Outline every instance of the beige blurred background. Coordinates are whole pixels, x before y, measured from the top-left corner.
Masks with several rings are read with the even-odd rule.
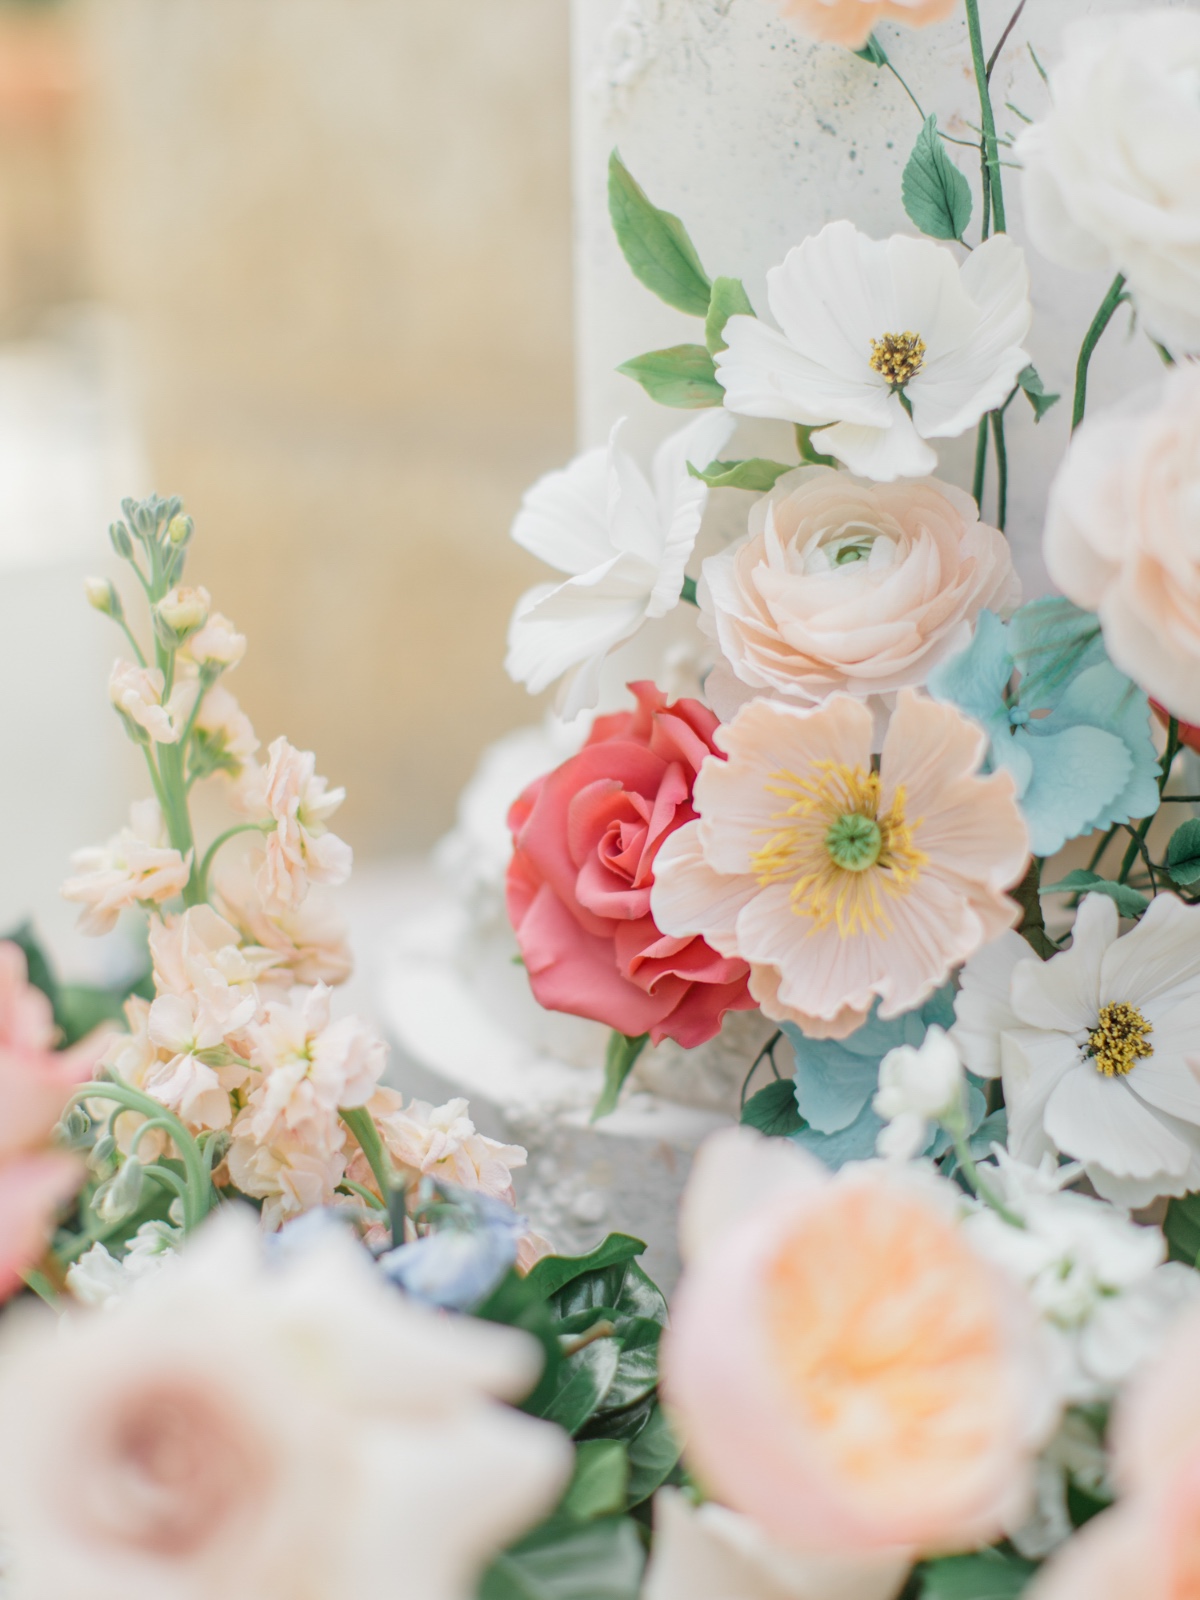
[[[93,566],[104,566],[105,528],[120,492],[180,493],[198,522],[191,571],[251,640],[233,687],[265,741],[280,732],[318,753],[318,769],[350,790],[340,829],[364,858],[422,849],[450,824],[455,797],[485,741],[537,712],[501,670],[507,612],[537,570],[505,537],[521,489],[572,451],[566,40],[565,0],[2,0],[0,33],[0,351],[67,365],[78,388],[92,385],[121,422],[92,429],[88,448],[105,463],[87,509],[95,517]],[[107,625],[78,605],[77,573],[62,571],[63,626],[96,631]],[[0,438],[0,545],[7,517]],[[121,821],[104,810],[98,838]],[[25,543],[40,539],[36,507]]]

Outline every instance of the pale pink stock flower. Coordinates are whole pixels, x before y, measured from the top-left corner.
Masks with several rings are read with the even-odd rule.
[[[458,1097],[438,1107],[415,1099],[405,1107],[402,1096],[389,1089],[381,1089],[371,1103],[371,1109],[389,1155],[400,1169],[414,1179],[428,1177],[484,1194],[513,1206],[515,1202],[511,1171],[526,1165],[527,1153],[521,1146],[507,1145],[478,1133],[469,1113],[469,1101]]]
[[[222,869],[214,885],[213,898],[224,916],[241,930],[247,939],[276,956],[277,966],[263,977],[263,984],[341,984],[350,977],[353,967],[346,926],[329,898],[318,891],[310,892],[299,906],[264,905],[257,891],[252,865],[243,858]]]
[[[662,1348],[663,1391],[682,1436],[688,1465],[715,1498],[751,1518],[779,1545],[803,1555],[854,1557],[970,1549],[993,1540],[1027,1509],[1032,1497],[1034,1460],[1057,1418],[1057,1398],[1034,1308],[1015,1280],[974,1250],[957,1222],[960,1197],[956,1187],[931,1174],[885,1162],[849,1166],[835,1176],[797,1147],[733,1128],[702,1145],[684,1197],[680,1229],[686,1264]]]
[[[178,743],[195,695],[191,684],[185,682],[178,683],[164,705],[163,698],[165,683],[163,673],[157,668],[140,667],[124,660],[117,660],[111,671],[108,688],[111,702],[122,715],[160,744]]]
[[[71,856],[76,875],[66,879],[61,892],[66,899],[83,905],[79,926],[85,933],[102,935],[114,928],[121,912],[139,903],[161,904],[181,894],[190,877],[191,853],[185,858],[169,844],[160,808],[153,798],[133,803],[128,824],[104,846],[86,848]]]
[[[207,1048],[243,1028],[258,1014],[256,982],[276,965],[277,958],[270,951],[254,946],[243,946],[238,931],[208,905],[198,905],[176,916],[150,918],[149,946],[157,992],[161,995],[194,996],[198,1000],[201,1031],[213,1036]]]
[[[235,696],[220,682],[207,688],[195,719],[195,727],[215,744],[219,744],[222,753],[230,759],[239,770],[250,765],[260,746],[260,742],[248,717],[241,709]]]
[[[811,37],[856,50],[865,45],[876,25],[882,21],[902,23],[915,29],[945,20],[955,8],[956,0],[780,0],[780,9],[786,18]]]
[[[296,1129],[273,1122],[264,1141],[256,1131],[259,1109],[253,1097],[232,1126],[232,1140],[225,1160],[230,1180],[243,1194],[263,1201],[261,1220],[264,1230],[275,1231],[287,1221],[307,1211],[336,1203],[338,1187],[346,1173],[346,1129],[337,1117],[311,1118]]]
[[[228,618],[218,612],[212,612],[202,627],[189,636],[181,648],[180,654],[198,666],[217,667],[224,670],[233,669],[244,656],[247,642],[245,636],[237,632]]]
[[[758,698],[715,734],[729,760],[707,759],[695,783],[693,803],[700,817],[666,839],[656,859],[650,909],[660,929],[674,937],[701,935],[721,954],[750,962],[750,992],[772,1019],[793,1021],[813,1037],[844,1038],[864,1022],[877,998],[884,1019],[910,1011],[945,981],[953,969],[1014,922],[1019,910],[1003,891],[1022,877],[1028,853],[1028,836],[1008,773],[977,776],[986,751],[985,733],[955,709],[902,689],[887,731],[878,774],[872,770],[873,715],[861,702],[839,694],[811,711]]]
[[[372,1098],[386,1062],[386,1045],[359,1017],[331,1018],[331,991],[324,984],[308,989],[295,989],[289,1002],[268,1002],[262,1018],[248,1029],[251,1064],[263,1077],[250,1102],[255,1109],[251,1126],[256,1137],[266,1141],[277,1124],[292,1130],[314,1119],[336,1118],[339,1107],[362,1107]]]
[[[866,699],[925,681],[935,664],[969,644],[973,620],[985,607],[1006,614],[1021,598],[1005,536],[980,521],[973,499],[956,488],[932,479],[875,484],[826,467],[807,466],[786,474],[751,509],[748,535],[705,561],[699,588],[702,628],[715,640],[722,657],[705,685],[709,700],[722,712],[763,691],[802,704],[817,704],[838,689]]]
[[[488,1561],[552,1508],[570,1476],[573,1452],[562,1431],[498,1402],[519,1399],[534,1385],[541,1361],[537,1343],[519,1330],[427,1312],[390,1288],[352,1238],[338,1229],[284,1261],[267,1261],[252,1219],[238,1208],[224,1208],[179,1255],[112,1307],[54,1319],[37,1311],[5,1321],[0,1388],[0,1492],[5,1508],[5,1578],[22,1600],[286,1600],[397,1600],[472,1600]]]
[[[336,885],[346,882],[352,867],[352,848],[328,830],[327,823],[345,798],[345,789],[327,790],[327,780],[315,774],[315,755],[297,750],[281,737],[270,744],[268,768],[255,774],[245,789],[245,802],[251,813],[260,812],[277,824],[266,840],[266,854],[256,882],[262,899],[272,906],[294,907],[304,900],[310,882]]]
[[[202,586],[176,585],[158,603],[155,609],[159,617],[178,634],[193,633],[205,624],[211,611],[211,596],[208,590]]]
[[[215,1068],[201,1059],[202,1052],[215,1049],[223,1043],[223,1033],[196,995],[162,994],[150,1005],[147,1026],[148,1040],[156,1047],[157,1059],[148,1065],[139,1087],[179,1116],[191,1128],[213,1129],[227,1127],[232,1117],[231,1099]],[[245,1069],[238,1069],[238,1077],[244,1082]]]

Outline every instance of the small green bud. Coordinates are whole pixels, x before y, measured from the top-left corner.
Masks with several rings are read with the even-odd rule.
[[[99,1171],[114,1158],[117,1148],[115,1138],[110,1134],[105,1134],[97,1141],[89,1155],[89,1164],[94,1171]]]
[[[85,595],[89,604],[100,613],[118,620],[124,615],[120,599],[114,585],[109,580],[97,577],[89,577],[84,580]]]
[[[144,1182],[144,1173],[141,1163],[135,1157],[125,1161],[115,1176],[96,1191],[94,1202],[96,1212],[105,1223],[115,1224],[132,1215],[140,1203]]]
[[[110,525],[109,532],[110,540],[118,556],[126,561],[132,559],[132,542],[128,528],[124,522],[115,522]]]
[[[167,536],[170,543],[178,547],[186,545],[191,540],[194,530],[193,518],[185,514],[178,514],[172,518],[167,528]]]

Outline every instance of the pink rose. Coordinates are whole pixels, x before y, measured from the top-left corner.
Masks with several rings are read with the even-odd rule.
[[[691,1049],[716,1035],[726,1011],[752,1009],[746,962],[720,956],[703,938],[664,936],[650,912],[654,860],[665,838],[696,816],[691,801],[694,780],[704,760],[719,755],[713,741],[718,719],[698,701],[686,699],[671,704],[651,682],[629,685],[638,702],[636,710],[597,719],[583,750],[523,792],[508,814],[515,847],[507,879],[507,907],[537,1001],[544,1007],[594,1019],[632,1037],[648,1033],[655,1044],[668,1037]]]

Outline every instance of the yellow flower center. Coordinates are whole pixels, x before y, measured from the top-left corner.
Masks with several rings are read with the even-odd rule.
[[[1129,1073],[1139,1060],[1151,1057],[1155,1051],[1147,1039],[1153,1030],[1138,1008],[1126,1002],[1114,1002],[1101,1007],[1097,1026],[1089,1032],[1086,1054],[1093,1059],[1097,1071],[1106,1076],[1123,1076]]]
[[[815,763],[813,775],[803,779],[787,770],[774,774],[767,790],[787,802],[770,820],[782,825],[752,857],[751,865],[761,887],[788,883],[791,908],[796,915],[810,918],[818,929],[834,921],[841,937],[892,928],[884,906],[886,897],[907,894],[928,858],[913,845],[913,833],[919,822],[906,821],[904,790],[898,788],[888,810],[880,814],[880,775],[828,760]]]
[[[882,375],[892,388],[902,388],[917,375],[923,366],[927,347],[918,334],[906,331],[902,333],[885,333],[881,339],[872,339],[871,367]]]

